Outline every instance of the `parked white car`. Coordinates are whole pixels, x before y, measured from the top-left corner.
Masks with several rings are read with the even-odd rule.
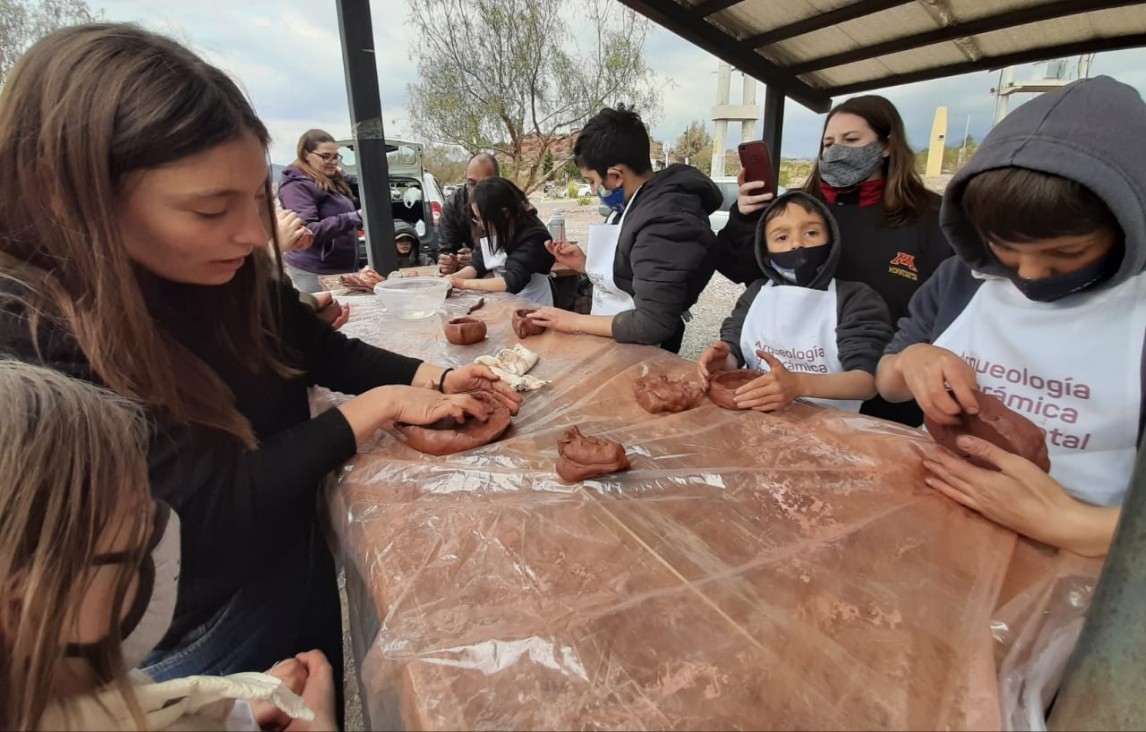
[[[577,195],[580,198],[593,196],[593,192],[591,186],[587,183],[579,185]]]

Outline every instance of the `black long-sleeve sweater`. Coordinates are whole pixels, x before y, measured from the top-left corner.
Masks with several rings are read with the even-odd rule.
[[[175,423],[159,410],[152,410],[153,429],[148,458],[153,496],[170,504],[181,518],[182,567],[175,619],[166,639],[174,640],[211,618],[240,588],[259,578],[282,557],[292,554],[291,541],[306,542],[317,511],[317,488],[324,475],[355,454],[356,442],[348,421],[335,409],[311,420],[307,388],[315,384],[353,395],[387,384],[409,384],[421,362],[347,338],[316,317],[288,284],[271,286],[281,314],[279,329],[289,364],[303,373],[293,380],[270,374],[252,374],[220,343],[213,319],[202,316],[206,288],[162,283],[162,297],[152,307],[152,316],[180,343],[210,366],[233,392],[238,410],[250,420],[260,446],[250,451],[230,434],[200,426]],[[15,300],[6,300],[0,310],[0,355],[45,365],[81,379],[99,383],[78,345],[58,327],[40,325],[41,358],[37,356],[27,318]]]

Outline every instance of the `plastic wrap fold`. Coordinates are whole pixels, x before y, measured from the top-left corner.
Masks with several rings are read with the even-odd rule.
[[[683,413],[651,415],[637,405],[631,384],[644,370],[689,374],[696,366],[658,349],[548,332],[527,342],[542,358],[531,374],[553,383],[527,396],[510,432],[496,444],[440,459],[415,452],[384,431],[345,468],[331,496],[332,514],[351,581],[352,619],[366,710],[375,729],[996,729],[1013,723],[1039,694],[1024,681],[1082,614],[1096,567],[1085,562],[1068,569],[1054,553],[1030,545],[923,486],[922,456],[938,448],[920,432],[854,415],[798,404],[780,415],[727,411],[708,402]],[[447,344],[438,318],[407,322],[389,318],[370,297],[357,299],[347,334],[432,362],[457,366],[518,342],[510,327],[513,298],[485,296],[489,339],[467,348]],[[627,445],[632,471],[569,486],[555,475],[558,437],[573,425]],[[454,317],[473,303],[463,297],[449,299],[442,317]],[[317,395],[324,406],[342,397]]]

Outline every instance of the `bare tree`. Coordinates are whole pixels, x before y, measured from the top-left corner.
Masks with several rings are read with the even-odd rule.
[[[687,162],[696,167],[706,174],[710,172],[711,166],[713,142],[703,122],[695,119],[686,129],[677,140],[673,153],[680,162]]]
[[[84,0],[0,0],[0,86],[2,86],[9,72],[16,61],[35,41],[53,31],[66,26],[102,20],[102,11],[92,12]]]
[[[505,162],[502,172],[530,192],[562,169],[569,158],[571,136],[602,107],[621,103],[640,112],[647,121],[656,117],[660,98],[652,74],[641,54],[650,24],[614,0],[441,0],[421,0],[411,5],[413,23],[420,39],[419,82],[409,86],[412,119],[425,136],[458,144],[470,152],[493,151]],[[576,29],[593,46],[585,52],[578,50]]]

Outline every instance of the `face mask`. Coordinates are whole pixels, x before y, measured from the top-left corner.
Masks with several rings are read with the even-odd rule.
[[[830,187],[843,189],[855,186],[871,177],[883,163],[883,145],[878,140],[861,147],[851,147],[840,144],[833,144],[822,152],[819,164],[820,176]]]
[[[1097,261],[1077,271],[1039,279],[1023,279],[1013,272],[1009,273],[1009,279],[1022,294],[1029,299],[1038,302],[1052,302],[1094,286],[1108,280],[1115,275],[1123,259],[1123,249],[1115,249]]]
[[[166,504],[158,503],[149,554],[144,559],[140,568],[137,590],[131,607],[121,626],[122,654],[126,669],[137,668],[163,638],[172,623],[177,596],[180,567],[180,527],[178,517]],[[107,647],[115,642],[111,637],[92,643],[69,643],[65,651],[67,656],[87,658],[100,673],[98,658],[105,657]],[[96,565],[123,562],[124,558],[120,553],[97,557]]]
[[[623,211],[625,203],[623,185],[610,190],[602,183],[598,188],[597,194],[601,203],[615,212],[619,212]]]
[[[774,268],[787,280],[801,286],[808,286],[813,282],[830,255],[830,245],[822,245],[815,247],[793,249],[785,252],[769,253],[769,258]]]

